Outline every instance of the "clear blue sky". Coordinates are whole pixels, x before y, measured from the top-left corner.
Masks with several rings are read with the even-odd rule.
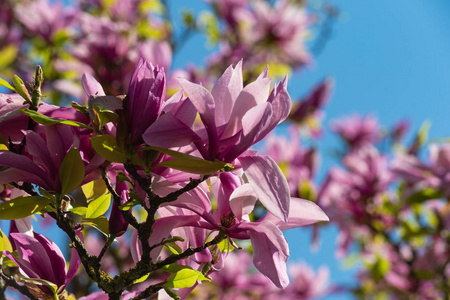
[[[383,126],[391,126],[397,121],[404,118],[410,120],[413,130],[417,130],[424,120],[431,120],[430,139],[449,136],[448,119],[450,108],[450,62],[448,58],[450,51],[450,1],[442,0],[427,1],[419,0],[364,0],[329,0],[338,6],[342,13],[340,20],[334,26],[333,34],[324,51],[308,69],[290,78],[289,90],[293,99],[298,98],[308,91],[315,83],[328,76],[335,78],[335,90],[326,111],[325,127],[331,120],[353,113],[372,114],[378,118]],[[329,228],[321,232],[322,245],[319,251],[315,253],[310,252],[310,230],[294,229],[285,233],[291,249],[291,261],[305,260],[315,267],[325,264],[331,268],[331,281],[349,284],[353,283],[355,270],[343,271],[334,256],[336,228]],[[199,37],[195,37],[183,49],[175,61],[175,66],[180,66],[188,60],[200,64],[204,62],[205,53],[201,46],[205,42]],[[327,130],[324,140],[321,144],[322,153],[327,153],[327,149],[337,147],[336,141]],[[187,5],[184,1],[173,1],[173,11],[178,12]],[[188,3],[196,10],[204,6],[203,1],[193,1]],[[331,164],[331,159],[325,158],[321,169],[322,175]],[[338,298],[333,296],[326,299],[352,299],[347,294]]]

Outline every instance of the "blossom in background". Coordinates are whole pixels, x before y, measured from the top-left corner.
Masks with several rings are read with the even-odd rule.
[[[393,172],[403,179],[408,183],[413,185],[411,193],[424,186],[428,186],[443,192],[446,195],[450,195],[450,177],[449,173],[450,169],[450,144],[439,145],[433,144],[429,148],[429,154],[428,163],[422,162],[417,156],[406,154],[399,154],[393,162],[392,167]]]
[[[354,115],[332,122],[331,129],[339,135],[348,145],[352,149],[356,149],[365,145],[372,144],[380,140],[381,136],[380,128],[377,119],[371,116],[362,117],[358,115]]]
[[[328,78],[324,80],[314,87],[314,89],[304,98],[302,100],[295,103],[292,109],[288,119],[300,125],[306,125],[311,132],[313,137],[318,137],[321,133],[320,123],[323,117],[323,111],[321,110],[328,101],[333,88],[334,83],[333,80]]]
[[[79,12],[74,7],[66,6],[60,2],[53,2],[51,3],[47,0],[38,0],[36,1],[32,1],[25,4],[20,4],[15,7],[15,14],[17,18],[27,29],[32,34],[41,36],[47,43],[52,44],[53,42],[54,35],[61,31],[69,28],[73,23],[76,17]]]
[[[34,232],[32,236],[24,233],[10,233],[10,239],[18,253],[18,258],[11,253],[5,250],[3,254],[15,262],[19,267],[23,275],[32,279],[37,279],[37,281],[25,281],[31,292],[37,297],[41,297],[45,298],[53,296],[55,291],[55,293],[62,296],[65,292],[65,288],[72,279],[77,271],[81,263],[79,256],[73,247],[72,254],[69,268],[67,270],[65,258],[57,245],[45,236]],[[56,286],[55,290],[53,293],[48,284],[52,284]],[[82,234],[79,231],[79,236]]]
[[[389,185],[394,181],[394,174],[390,171],[387,158],[379,153],[373,146],[366,146],[352,152],[343,158],[343,163],[346,169],[342,169],[337,167],[333,167],[320,188],[318,195],[318,204],[321,205],[333,221],[337,223],[341,231],[339,235],[337,252],[339,256],[343,256],[350,247],[351,237],[361,230],[361,232],[365,232],[365,223],[369,217],[374,218],[373,214],[388,227],[393,223],[392,216],[374,212],[373,207],[382,204],[383,196],[387,193]],[[361,225],[355,227],[355,223]]]
[[[237,11],[240,24],[241,33],[243,42],[253,46],[252,54],[260,59],[260,63],[264,62],[282,62],[289,65],[297,66],[306,63],[310,61],[310,56],[305,46],[305,40],[307,33],[307,27],[310,22],[306,11],[301,7],[287,0],[277,1],[272,7],[268,2],[262,1],[254,1],[249,9]]]

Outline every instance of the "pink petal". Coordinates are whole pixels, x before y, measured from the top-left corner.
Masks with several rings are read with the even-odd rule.
[[[261,131],[264,129],[272,114],[272,106],[268,103],[262,103],[250,109],[244,116],[242,120],[242,133],[239,142],[235,146],[230,149],[228,153],[224,154],[224,161],[230,162],[252,146],[257,140],[260,135]]]
[[[230,205],[232,210],[234,214],[239,220],[242,216],[247,215],[252,212],[254,207],[257,200],[257,197],[253,189],[250,184],[244,184],[234,190],[230,197]]]
[[[287,181],[279,167],[269,156],[246,156],[244,157],[239,157],[238,159],[242,165],[243,170],[256,194],[261,202],[266,208],[271,213],[282,220],[286,221],[288,220],[290,199],[289,188]]]
[[[291,198],[289,214],[287,222],[282,221],[269,212],[266,215],[263,220],[272,222],[282,230],[305,226],[318,222],[323,221],[329,221],[328,217],[321,208],[311,201],[293,197]]]
[[[242,119],[245,114],[253,107],[259,104],[267,101],[269,95],[270,83],[271,80],[268,78],[261,78],[246,86],[240,93],[235,102],[229,121],[228,126],[225,133],[223,137],[228,137],[233,135],[239,131],[242,127]]]
[[[184,79],[179,79],[179,83],[190,100],[199,112],[201,119],[207,131],[209,140],[209,155],[211,156],[205,159],[214,159],[217,152],[218,144],[218,139],[216,126],[215,121],[215,105],[213,97],[210,92],[200,85],[192,83]]]
[[[103,96],[105,96],[105,93],[102,87],[98,81],[92,76],[86,73],[82,74],[82,78],[81,82],[84,89],[88,97],[92,95]]]
[[[288,245],[280,229],[272,223],[267,221],[258,224],[252,223],[247,223],[241,227],[246,227],[250,236],[253,249],[253,262],[255,266],[261,273],[267,277],[279,288],[285,288],[289,283],[286,264],[289,257],[289,250]]]
[[[201,139],[194,131],[181,121],[174,117],[172,113],[169,112],[164,114],[160,117],[146,130],[142,136],[144,141],[147,145],[164,148],[167,148],[184,146],[196,141],[200,141]]]

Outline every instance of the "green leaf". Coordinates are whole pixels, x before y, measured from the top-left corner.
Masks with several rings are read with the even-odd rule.
[[[163,286],[164,289],[167,294],[173,299],[177,300],[181,299],[176,293],[175,291],[167,287]]]
[[[13,252],[12,246],[9,240],[5,234],[3,233],[1,229],[0,230],[0,253],[5,250],[11,252]]]
[[[51,201],[50,199],[44,197],[38,196],[22,196],[5,202],[0,203],[0,220],[13,220],[23,218],[38,212],[46,207]]]
[[[30,117],[36,122],[40,124],[45,125],[62,124],[76,127],[80,127],[93,130],[93,128],[82,123],[74,121],[52,118],[29,109],[21,109],[22,112]]]
[[[97,153],[108,161],[122,163],[126,163],[127,159],[126,154],[121,151],[117,145],[116,138],[111,135],[98,135],[90,139],[93,147]]]
[[[64,43],[70,39],[70,37],[67,30],[62,29],[55,32],[52,37],[53,41],[53,44],[58,47],[64,46],[63,45]]]
[[[196,174],[205,175],[213,174],[221,170],[225,171],[229,171],[234,168],[232,165],[218,160],[212,161],[205,160],[201,158],[193,156],[183,153],[167,149],[156,147],[146,147],[139,150],[155,150],[161,152],[175,158],[161,163],[157,166],[162,166],[171,168],[185,172]]]
[[[84,164],[81,157],[78,148],[72,147],[68,152],[64,158],[60,166],[59,175],[61,183],[61,194],[64,195],[70,192],[79,186],[83,180],[85,176],[85,169]]]
[[[0,79],[0,86],[4,86],[11,90],[14,90],[12,91],[16,92],[16,89],[10,84],[5,80],[1,78]]]
[[[434,190],[435,189],[430,188],[427,188],[415,193],[407,198],[406,201],[409,205],[410,204],[422,203],[428,200],[435,199],[439,199],[443,197],[443,196],[442,192]]]
[[[145,281],[149,277],[150,273],[147,274],[135,280],[133,283],[134,284],[140,283]]]
[[[81,216],[85,216],[87,211],[87,207],[75,207],[70,209],[70,211],[73,213]]]
[[[128,202],[124,204],[119,206],[120,209],[124,211],[127,211],[133,207],[137,205],[141,205],[143,203],[138,199],[134,199],[130,201],[128,201]]]
[[[100,179],[92,181],[88,183],[87,183],[81,187],[84,194],[87,199],[88,202],[99,197],[100,196],[105,194],[109,192],[108,191],[105,182],[100,177]]]
[[[86,218],[95,218],[99,217],[105,213],[109,208],[111,203],[111,195],[109,194],[105,194],[90,202],[87,208],[86,214]]]
[[[74,102],[71,103],[72,108],[73,108],[79,112],[87,116],[89,116],[88,106],[87,108],[87,106],[79,105],[78,103]]]
[[[230,243],[228,239],[223,239],[218,245],[219,248],[222,253],[226,252],[230,252],[234,250],[234,246]]]
[[[172,254],[177,255],[181,254],[183,251],[180,246],[179,247],[176,243],[175,245],[175,241],[185,241],[181,238],[179,237],[175,237],[173,238],[165,241],[165,246],[167,246],[167,247]]]
[[[202,280],[208,280],[209,282],[209,279],[204,276],[201,272],[190,268],[183,268],[170,276],[166,281],[167,282],[163,285],[166,287],[173,288],[186,288],[191,287],[195,285],[197,281]]]
[[[31,98],[25,85],[22,79],[16,75],[14,75],[13,79],[13,83],[15,87],[15,91],[20,95],[27,101],[30,103],[31,103]]]
[[[14,90],[12,91],[16,92],[16,89],[10,84],[5,80],[1,78],[0,79],[0,86],[4,86],[11,90]]]
[[[107,218],[104,216],[99,216],[101,217],[93,218],[83,218],[82,222],[81,222],[83,225],[90,226],[95,228],[107,236],[109,236],[109,224]]]
[[[210,279],[206,277],[199,271],[192,268],[188,266],[175,264],[171,264],[163,267],[162,269],[169,272],[173,274],[166,280],[165,287],[172,288],[177,288],[190,287],[194,285],[198,281],[206,280],[210,282]]]
[[[49,281],[43,279],[33,278],[21,277],[17,280],[30,284],[39,285],[43,285],[49,288],[51,291],[53,295],[53,299],[59,299],[58,294],[58,286],[55,284]]]
[[[111,110],[109,110],[104,107],[100,105],[93,105],[93,109],[98,119],[99,123],[99,127],[102,128],[105,124],[118,120],[119,118],[118,114]]]

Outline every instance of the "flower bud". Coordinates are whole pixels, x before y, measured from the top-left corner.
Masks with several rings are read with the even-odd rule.
[[[154,123],[160,114],[165,97],[166,81],[164,72],[164,68],[154,67],[149,61],[141,59],[134,73],[129,86],[126,107],[126,120],[127,132],[130,136],[131,144],[136,145],[143,143],[142,135],[149,126]]]

